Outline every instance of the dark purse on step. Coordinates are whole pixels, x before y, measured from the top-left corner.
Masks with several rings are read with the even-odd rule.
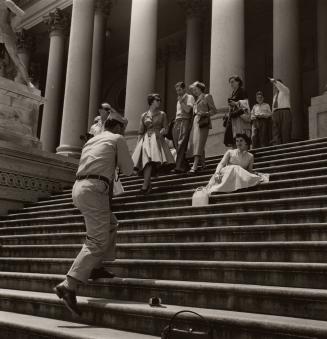
[[[199,314],[192,311],[181,311],[176,313],[171,319],[168,325],[164,329],[161,336],[161,339],[213,339],[213,332],[211,327],[208,321],[203,317]],[[178,327],[176,323],[178,316],[183,313],[190,313],[200,318],[200,322],[193,319],[184,319],[182,325],[179,321]]]

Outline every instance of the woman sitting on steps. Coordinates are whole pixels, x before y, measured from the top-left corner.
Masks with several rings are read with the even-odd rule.
[[[254,186],[262,182],[267,182],[270,176],[259,173],[253,173],[253,166],[254,158],[252,154],[248,152],[251,142],[250,138],[245,134],[237,134],[235,138],[236,149],[230,150],[227,151],[218,165],[214,175],[211,178],[207,186],[208,193],[219,192],[232,192],[244,188]]]

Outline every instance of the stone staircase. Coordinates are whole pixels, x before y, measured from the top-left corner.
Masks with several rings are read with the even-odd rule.
[[[228,194],[217,194],[210,199],[210,206],[191,208],[191,196],[195,187],[206,185],[221,156],[207,158],[207,169],[197,176],[169,175],[154,179],[154,193],[144,197],[138,193],[143,179],[135,177],[122,178],[127,193],[114,199],[114,209],[120,222],[117,251],[118,260],[107,265],[120,276],[107,283],[91,283],[80,288],[78,301],[83,314],[80,319],[74,319],[52,292],[52,287],[62,280],[85,237],[83,218],[72,203],[70,189],[2,217],[0,225],[0,338],[36,339],[43,338],[87,338],[136,339],[157,337],[172,315],[182,309],[194,310],[208,318],[215,329],[217,338],[235,339],[316,338],[327,338],[327,138],[253,150],[255,157],[255,170],[270,174],[271,182],[250,189]],[[152,308],[147,305],[148,298],[155,295],[160,296],[165,307]]]

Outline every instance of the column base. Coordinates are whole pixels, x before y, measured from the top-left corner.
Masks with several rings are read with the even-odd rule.
[[[81,155],[81,149],[83,148],[76,146],[65,145],[61,145],[56,149],[56,153],[60,155],[70,157],[79,159]]]
[[[312,139],[327,137],[327,91],[323,95],[311,98],[311,105],[309,108],[309,138]]]

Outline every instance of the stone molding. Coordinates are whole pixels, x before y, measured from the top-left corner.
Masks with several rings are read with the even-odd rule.
[[[14,25],[17,30],[23,29],[30,29],[38,24],[43,22],[43,18],[51,12],[58,8],[62,10],[72,5],[73,0],[55,0],[57,1],[49,0],[43,0],[35,3],[28,7],[25,11],[25,15],[18,24],[15,25],[15,21],[19,19],[14,19]]]
[[[68,15],[58,8],[57,8],[52,12],[51,12],[46,16],[43,18],[43,22],[48,26],[50,34],[54,32],[60,32],[64,33],[68,31],[70,23],[70,21]]]
[[[17,188],[27,190],[37,191],[50,193],[57,192],[61,191],[63,187],[62,188],[62,183],[54,181],[49,180],[45,178],[36,177],[32,176],[28,176],[13,172],[4,171],[0,169],[0,186],[4,186]]]

